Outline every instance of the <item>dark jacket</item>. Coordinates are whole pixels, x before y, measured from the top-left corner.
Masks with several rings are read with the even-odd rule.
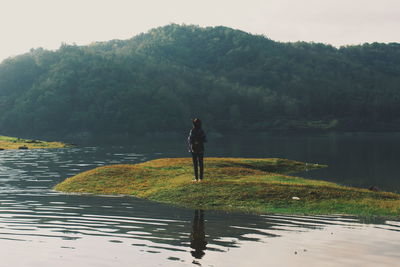
[[[194,153],[204,153],[204,143],[207,142],[206,136],[204,132],[201,128],[192,128],[190,131],[188,139],[189,152]]]

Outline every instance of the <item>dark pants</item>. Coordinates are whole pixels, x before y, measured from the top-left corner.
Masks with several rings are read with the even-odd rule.
[[[203,163],[204,153],[196,153],[192,152],[192,156],[194,169],[195,178],[196,180],[200,178],[201,181],[203,178],[204,167]],[[198,170],[200,166],[200,175],[198,175]]]

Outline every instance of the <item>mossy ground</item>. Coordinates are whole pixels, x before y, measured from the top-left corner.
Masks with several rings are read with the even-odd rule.
[[[66,147],[69,145],[59,142],[50,142],[35,140],[23,139],[14,137],[0,136],[0,149],[17,149],[21,147],[25,147],[29,149],[48,148],[61,148]]]
[[[187,158],[165,158],[134,165],[116,165],[97,168],[77,175],[66,180],[55,187],[56,190],[67,192],[101,194],[122,194],[192,208],[212,209],[261,213],[320,214],[348,214],[366,216],[400,217],[400,195],[387,192],[373,192],[368,190],[342,186],[327,181],[313,180],[290,176],[288,173],[323,167],[322,165],[304,163],[282,159],[211,158],[205,158],[205,179],[201,182],[192,182],[193,170],[191,159]],[[294,196],[300,200],[293,199]]]

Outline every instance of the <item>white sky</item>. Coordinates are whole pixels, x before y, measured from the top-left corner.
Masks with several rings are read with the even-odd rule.
[[[310,41],[326,43],[335,45],[358,44],[366,42],[400,42],[400,0],[0,0],[0,59],[26,52],[31,48],[42,47],[48,49],[57,49],[62,42],[75,43],[79,45],[88,44],[94,41],[105,41],[113,39],[128,39],[141,32],[145,32],[154,27],[163,26],[170,23],[182,23],[209,26],[223,25],[253,33],[263,34],[275,41]]]

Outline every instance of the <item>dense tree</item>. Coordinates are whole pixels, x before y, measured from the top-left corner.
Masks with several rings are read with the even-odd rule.
[[[4,60],[0,65],[0,124],[3,134],[31,135],[44,133],[62,135],[88,133],[97,134],[173,132],[180,132],[185,129],[189,118],[196,116],[206,119],[208,128],[219,132],[306,129],[371,130],[400,130],[400,43],[381,44],[377,43],[336,48],[329,45],[302,42],[290,43],[275,42],[267,38],[224,27],[207,27],[173,25],[157,28],[128,40],[116,40],[83,46],[63,44],[57,52],[35,49],[26,54]]]

